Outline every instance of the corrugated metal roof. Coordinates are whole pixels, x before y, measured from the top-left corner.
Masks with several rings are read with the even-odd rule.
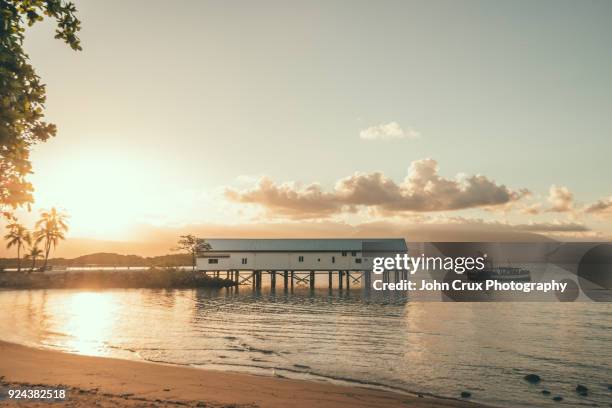
[[[201,239],[211,245],[212,251],[238,251],[242,252],[275,251],[289,251],[293,252],[306,251],[361,251],[364,243],[370,242],[374,242],[382,244],[386,250],[402,252],[407,250],[405,239],[378,239],[375,238],[371,239]]]

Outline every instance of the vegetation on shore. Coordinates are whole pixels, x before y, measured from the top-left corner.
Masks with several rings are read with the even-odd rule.
[[[181,236],[176,249],[187,253],[148,258],[132,255],[125,255],[102,253],[88,255],[70,260],[61,258],[49,260],[50,250],[65,238],[64,234],[68,229],[65,215],[53,208],[49,211],[42,211],[40,220],[35,224],[35,231],[31,232],[15,220],[5,228],[9,231],[5,236],[8,248],[16,247],[18,258],[8,259],[0,259],[0,288],[32,289],[55,288],[196,288],[200,287],[217,288],[235,286],[233,280],[211,277],[195,269],[197,251],[210,249],[209,245],[191,235]],[[27,273],[22,273],[22,249],[29,247],[26,257],[31,257],[32,263]],[[44,260],[43,266],[36,270],[36,259],[42,256]],[[67,267],[87,267],[88,270],[68,270]],[[179,268],[190,264],[192,270],[186,270]],[[101,269],[115,266],[122,269]],[[139,270],[129,270],[124,267],[135,267]],[[43,244],[42,249],[38,247],[39,242]],[[58,266],[58,268],[48,268],[48,266]],[[30,273],[34,271],[49,273]]]
[[[151,268],[145,271],[112,271],[71,272],[47,274],[38,273],[28,274],[13,272],[0,272],[0,288],[29,289],[68,288],[96,289],[107,288],[197,288],[201,287],[212,288],[220,288],[234,286],[234,282],[230,280],[208,276],[201,272],[189,270],[181,270],[174,268]]]
[[[0,259],[0,288],[29,289],[64,288],[85,288],[89,289],[110,288],[218,288],[235,286],[232,280],[209,276],[195,269],[195,259],[197,251],[210,248],[192,236],[180,236],[178,249],[188,253],[145,258],[137,255],[124,255],[109,253],[100,253],[87,255],[72,259],[57,258],[52,260],[48,258],[51,248],[56,246],[64,237],[64,233],[68,227],[64,216],[53,209],[42,213],[41,219],[36,223],[37,229],[32,233],[18,223],[7,225],[8,232],[6,236],[8,248],[17,247],[17,258]],[[31,246],[27,255],[32,258],[32,263],[27,273],[23,273],[22,266],[21,252],[27,245]],[[48,267],[62,267],[52,269],[47,273],[29,273],[35,270],[36,259],[44,255],[44,266],[36,271],[47,271]],[[85,267],[94,269],[85,271],[66,270],[67,267]],[[43,249],[38,248],[37,242],[43,242]],[[191,270],[178,268],[191,265]],[[117,267],[122,269],[102,269],[102,268]],[[125,267],[139,268],[130,270]]]
[[[48,267],[58,266],[67,267],[91,267],[95,266],[104,267],[132,267],[147,268],[152,267],[163,268],[170,267],[187,266],[191,265],[191,256],[188,254],[172,254],[149,257],[145,257],[137,255],[125,255],[114,253],[102,253],[97,253],[89,254],[73,258],[50,258],[48,261]],[[0,258],[0,269],[17,269],[17,258]],[[40,258],[40,253],[35,257]],[[28,265],[29,270],[32,265]],[[28,259],[31,259],[28,255]]]
[[[4,238],[7,242],[6,247],[9,249],[16,246],[17,254],[16,263],[17,271],[21,272],[22,263],[21,250],[30,247],[25,257],[32,260],[29,272],[36,270],[36,260],[40,257],[44,255],[44,262],[41,269],[45,270],[48,265],[49,256],[52,248],[56,248],[60,241],[65,240],[65,234],[68,230],[67,217],[65,213],[58,211],[54,208],[50,210],[42,210],[40,218],[36,223],[34,231],[30,231],[23,225],[19,223],[15,217],[11,216],[12,222],[6,226],[7,232]],[[38,247],[42,243],[42,250]]]
[[[186,252],[191,258],[192,270],[195,270],[196,264],[196,259],[198,252],[211,250],[211,245],[201,239],[198,239],[194,234],[190,234],[186,235],[180,235],[176,248],[173,248],[173,251],[179,251]]]

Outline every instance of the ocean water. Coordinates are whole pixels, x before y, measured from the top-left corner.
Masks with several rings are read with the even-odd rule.
[[[612,304],[598,303],[449,303],[415,302],[399,294],[375,297],[367,296],[359,289],[339,291],[297,289],[292,292],[243,289],[214,290],[159,290],[139,289],[92,291],[58,290],[0,291],[0,339],[38,347],[50,348],[80,354],[147,360],[221,370],[228,370],[322,381],[350,382],[455,398],[464,390],[472,392],[472,400],[505,407],[564,406],[611,406],[612,394],[607,388],[612,382]],[[530,372],[540,375],[543,381],[537,386],[526,383],[522,377]],[[579,397],[573,389],[579,382],[590,389],[588,397]],[[554,395],[563,395],[564,402],[552,402]],[[549,397],[541,393],[543,388],[552,392]]]

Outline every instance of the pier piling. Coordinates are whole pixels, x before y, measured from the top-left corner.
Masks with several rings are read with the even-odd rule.
[[[312,290],[314,290],[315,286],[315,273],[314,271],[310,271],[310,280],[309,278],[310,288]]]

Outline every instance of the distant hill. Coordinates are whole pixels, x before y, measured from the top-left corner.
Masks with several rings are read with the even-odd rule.
[[[49,265],[74,266],[172,266],[188,266],[192,264],[191,256],[187,254],[170,254],[161,256],[149,257],[144,257],[136,255],[124,255],[113,253],[94,253],[71,259],[61,258],[53,258],[49,259]],[[16,258],[0,258],[0,268],[13,268],[17,266],[17,262]],[[31,261],[27,260],[22,260],[22,268],[29,268]],[[37,266],[42,265],[43,259],[37,259]]]

